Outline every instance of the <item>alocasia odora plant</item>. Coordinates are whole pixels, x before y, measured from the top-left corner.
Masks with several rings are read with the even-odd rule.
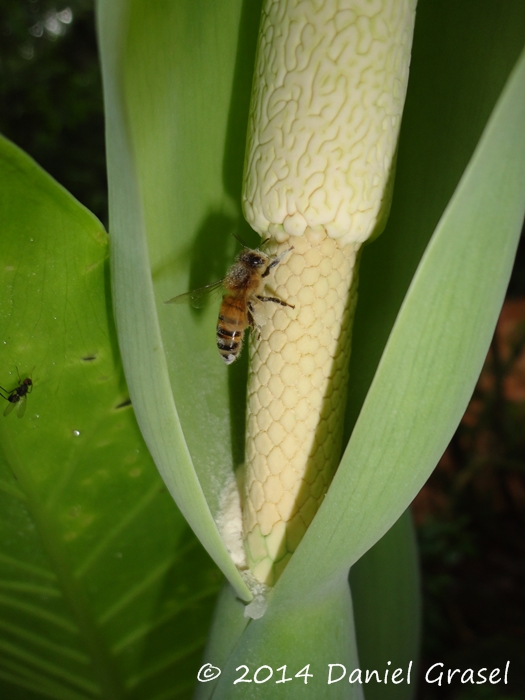
[[[501,211],[480,215],[491,199],[478,181],[490,149],[503,150],[483,139],[423,258],[402,307],[339,468],[299,546],[297,537],[287,549],[285,526],[274,535],[270,524],[257,525],[245,503],[245,526],[259,530],[254,539],[244,531],[253,576],[272,590],[260,589],[237,571],[216,525],[223,522],[223,494],[231,488],[235,464],[230,443],[236,415],[226,403],[228,388],[240,380],[218,361],[210,332],[207,346],[200,329],[212,321],[215,309],[202,319],[160,304],[185,288],[179,266],[191,237],[186,228],[205,231],[212,211],[237,212],[241,202],[231,200],[219,181],[209,182],[225,157],[226,113],[221,127],[217,119],[225,93],[218,89],[228,74],[224,63],[219,75],[211,62],[196,67],[205,111],[187,108],[196,86],[186,81],[186,65],[206,40],[208,25],[195,21],[200,14],[171,15],[163,29],[149,30],[154,15],[139,2],[136,13],[101,2],[100,27],[107,102],[115,305],[125,368],[141,428],[159,469],[179,506],[233,586],[223,597],[206,658],[224,671],[218,681],[202,686],[202,693],[222,697],[242,691],[232,685],[239,665],[301,668],[311,658],[319,669],[341,656],[351,666],[358,666],[347,577],[349,568],[397,520],[432,469],[457,424],[480,369],[501,300],[523,211],[522,199],[514,210],[509,245],[492,235],[496,220],[501,231]],[[245,212],[251,224],[283,250],[293,244],[295,250],[275,271],[276,292],[317,328],[323,343],[333,308],[318,316],[299,295],[300,280],[288,290],[289,269],[311,267],[310,296],[319,297],[315,274],[323,264],[318,253],[325,244],[327,258],[353,258],[353,253],[339,251],[337,241],[360,242],[376,229],[392,167],[408,61],[413,7],[409,4],[340,5],[281,2],[264,5],[246,161]],[[287,425],[299,423],[304,409],[318,411],[303,433],[305,456],[314,451],[319,415],[328,402],[326,383],[336,370],[320,371],[320,385],[300,408],[297,402],[312,366],[291,365],[295,338],[286,336],[290,310],[278,309],[253,345],[254,367],[249,383],[248,431],[260,430],[247,438],[246,459],[261,476],[268,468],[280,473],[295,457],[274,444],[285,444]],[[383,98],[369,110],[375,136],[395,134],[380,141],[358,139],[341,128],[329,134],[331,111],[345,118],[347,101],[325,98],[353,81],[339,66],[325,73],[322,52],[345,56],[356,71],[379,45],[377,60],[399,75],[388,90],[390,70],[374,72],[374,62],[354,84],[363,102],[375,92],[366,89],[367,76]],[[266,493],[249,474],[248,495],[256,498],[258,510],[277,524],[282,483]],[[498,171],[492,166],[486,188],[508,191],[508,165],[502,158]],[[190,171],[199,181],[192,212],[184,200]],[[214,41],[223,41],[228,18],[216,10]],[[286,393],[285,402],[265,417],[250,415]],[[355,147],[356,175],[340,174],[344,168],[353,171],[344,149]],[[164,43],[174,46],[163,70],[159,68],[159,52]],[[315,11],[331,13],[334,17],[315,30]],[[334,141],[330,160],[323,151],[323,129]],[[340,455],[336,434],[326,455],[326,463]],[[339,685],[332,693],[361,694],[360,686]],[[219,248],[229,226],[208,236]],[[273,681],[257,689],[259,696],[277,692]],[[364,187],[355,210],[352,189],[358,189],[358,174]],[[346,291],[338,289],[339,315],[346,306]],[[193,348],[198,340],[204,343],[197,367]],[[213,245],[200,247],[201,260],[213,255]],[[484,323],[475,322],[474,306],[487,315]],[[377,161],[382,168],[369,177],[367,167]],[[338,30],[349,37],[337,50]],[[303,85],[315,87],[302,102]],[[337,351],[338,331],[327,358]],[[251,446],[261,446],[259,463]],[[488,323],[488,296],[494,309]],[[349,271],[344,270],[346,289],[350,287]],[[313,63],[308,56],[317,50],[321,53]],[[475,340],[476,353],[464,352]],[[464,201],[473,220],[465,220]],[[257,593],[255,602],[250,602],[249,588]],[[332,271],[323,267],[326,284]],[[305,478],[293,495],[301,495]],[[293,522],[293,503],[286,516]],[[320,692],[313,681],[308,692]]]
[[[367,668],[404,667],[416,660],[417,604],[413,540],[406,516],[380,540],[401,515],[438,459],[459,420],[479,372],[503,296],[523,216],[525,184],[523,34],[525,10],[520,2],[507,5],[423,2],[419,5],[406,107],[399,145],[396,139],[404,82],[392,86],[398,111],[382,158],[373,147],[362,163],[380,163],[387,175],[398,147],[391,216],[384,234],[362,254],[343,446],[353,430],[341,460],[341,437],[323,445],[327,463],[339,467],[316,514],[303,535],[284,550],[279,543],[252,567],[267,559],[260,586],[239,572],[222,537],[226,492],[231,493],[235,470],[243,461],[246,354],[227,369],[214,349],[215,307],[200,314],[162,304],[167,298],[220,277],[233,250],[231,230],[255,244],[241,217],[241,184],[246,130],[260,8],[248,3],[153,3],[142,0],[99,0],[98,23],[106,99],[112,276],[119,344],[132,402],[146,443],[165,482],[191,526],[229,581],[220,597],[204,661],[222,669],[219,679],[197,685],[200,697],[362,697],[362,686],[344,681],[327,686],[327,664]],[[108,414],[121,425],[128,410],[111,352],[111,316],[106,317],[106,342],[78,323],[72,309],[102,329],[103,303],[90,316],[81,291],[75,303],[58,304],[62,289],[72,289],[69,263],[47,279],[35,258],[22,277],[23,247],[9,247],[8,274],[18,274],[2,313],[10,322],[5,364],[28,374],[36,364],[30,414],[1,425],[7,473],[16,475],[3,490],[11,513],[23,502],[48,558],[45,567],[36,544],[21,569],[14,536],[4,538],[3,567],[53,581],[39,588],[42,632],[35,629],[29,606],[3,593],[12,619],[2,619],[2,681],[13,699],[27,691],[49,697],[166,698],[190,692],[188,653],[199,654],[203,622],[190,615],[177,639],[166,631],[175,590],[181,605],[214,589],[205,570],[181,545],[181,519],[157,508],[161,492],[151,473],[111,454],[96,470],[97,456],[73,441],[86,433],[77,427],[91,415],[102,377],[114,376],[115,390],[108,392]],[[103,301],[104,239],[97,224],[32,168],[8,146],[4,147],[4,203],[12,229],[29,217],[34,231],[40,210],[23,199],[32,188],[57,204],[39,249],[44,257],[66,212],[94,242],[78,270],[96,271],[91,286]],[[295,246],[289,266],[301,265],[303,240],[339,258],[339,234],[325,215],[336,189],[358,180],[316,182],[306,198],[316,206],[302,208],[298,189],[308,186],[308,158],[290,164],[298,170],[284,209],[266,206],[270,245]],[[397,35],[393,45],[410,46],[412,5],[402,3],[347,3],[317,32],[305,26],[295,50],[285,54],[291,69],[315,49],[339,52],[324,32],[347,32],[361,41],[348,43],[365,62],[370,47]],[[331,276],[323,261],[313,261],[305,280],[289,289],[286,263],[274,279],[278,292],[295,296],[297,316],[310,302],[320,276]],[[274,365],[292,361],[294,339],[272,340],[282,330],[276,313],[253,343],[251,354],[265,353]],[[381,197],[366,189],[353,212],[359,241],[381,228]],[[300,27],[288,19],[302,3],[277,2],[264,15],[276,14],[263,39],[271,44],[283,27]],[[366,698],[409,698],[415,683],[367,684]],[[283,379],[300,392],[311,366],[300,356]],[[371,62],[369,76],[381,60],[406,78],[407,54],[392,66],[387,49]],[[345,301],[343,288],[319,319],[328,325]],[[367,141],[358,131],[340,152],[343,164],[347,147],[356,149],[356,164]],[[58,441],[54,460],[39,449],[43,424],[49,428],[44,441]],[[255,202],[264,189],[249,176],[249,161],[245,199]],[[274,405],[271,425],[257,427],[277,435],[285,412]],[[392,8],[408,12],[400,35],[389,24]],[[122,465],[122,478],[104,492],[104,480],[115,462]],[[73,451],[84,456],[83,479],[73,479]],[[336,374],[338,395],[346,393],[347,360]],[[253,683],[255,671],[266,664],[274,673],[266,683]],[[127,550],[115,545],[131,522],[136,526]],[[54,608],[55,592],[66,601],[67,620]],[[361,222],[366,200],[374,211],[370,228]],[[265,386],[263,362],[249,386]],[[250,683],[232,684],[246,664]],[[157,610],[150,587],[164,585]],[[53,318],[64,319],[61,333],[52,335]],[[291,153],[304,132],[282,144]],[[268,189],[289,176],[283,159],[281,172]],[[28,306],[20,280],[38,301]],[[302,216],[313,232],[299,237]],[[311,137],[323,144],[323,121]],[[78,641],[69,656],[64,635]],[[11,583],[18,596],[36,593]],[[383,189],[386,182],[372,175],[371,184]],[[256,95],[263,73],[257,69],[254,80]],[[118,442],[96,440],[96,450]],[[309,678],[294,677],[309,664]],[[132,480],[148,473],[148,486]],[[290,406],[296,418],[306,406]],[[182,576],[174,585],[170,566]],[[37,653],[48,638],[44,659]],[[373,99],[363,121],[375,111]]]

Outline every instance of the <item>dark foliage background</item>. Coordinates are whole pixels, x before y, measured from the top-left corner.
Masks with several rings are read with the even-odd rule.
[[[440,687],[420,682],[419,700],[517,700],[525,698],[525,431],[525,247],[522,240],[507,299],[487,362],[470,407],[441,462],[413,505],[420,545],[424,598],[424,635],[422,674],[432,663],[441,662],[445,668],[496,668],[511,662],[510,685],[463,685],[458,681]],[[0,8],[0,131],[26,151],[107,225],[107,189],[105,167],[103,108],[92,0],[72,0],[59,4],[46,0],[4,0]]]
[[[458,679],[448,688],[421,683],[420,700],[517,700],[525,697],[525,458],[525,298],[509,295],[503,308],[485,366],[466,414],[439,465],[414,502],[413,509],[417,527],[423,572],[424,620],[423,670],[440,661],[445,669],[502,668],[510,661],[509,686],[461,685]]]
[[[107,225],[107,186],[105,164],[103,101],[94,24],[93,0],[72,0],[56,3],[49,0],[3,0],[0,6],[0,131],[21,147]]]

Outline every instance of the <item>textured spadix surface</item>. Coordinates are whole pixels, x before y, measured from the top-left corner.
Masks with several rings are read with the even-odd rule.
[[[272,283],[274,292],[296,308],[275,308],[259,339],[252,344],[248,392],[244,534],[248,563],[257,580],[272,585],[281,573],[322,502],[340,458],[352,321],[356,298],[356,255],[361,244],[382,229],[390,204],[393,165],[407,82],[415,6],[414,0],[331,0],[315,2],[304,0],[267,0],[263,8],[251,109],[243,195],[244,213],[250,225],[264,237],[270,236],[278,253],[293,244],[294,251],[277,267]]]
[[[340,458],[343,413],[350,351],[350,331],[355,303],[355,293],[348,294],[356,259],[356,243],[341,248],[337,241],[311,232],[294,240],[294,251],[276,270],[273,288],[281,298],[294,305],[295,309],[276,307],[270,320],[262,329],[260,340],[251,343],[246,459],[249,466],[246,483],[247,495],[244,522],[247,554],[256,578],[271,584],[283,569],[311,521],[324,497]]]
[[[379,217],[386,212],[385,190],[392,164],[405,96],[414,20],[415,0],[267,0],[263,9],[251,109],[243,203],[246,219],[263,237],[269,234],[282,241],[289,235],[301,235],[309,228],[320,228],[333,237],[344,237],[346,241],[366,241],[375,229]]]

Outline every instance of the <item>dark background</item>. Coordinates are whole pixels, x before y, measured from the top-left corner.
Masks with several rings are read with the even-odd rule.
[[[56,4],[45,0],[3,0],[0,7],[0,132],[23,149],[107,225],[107,186],[105,162],[103,100],[94,24],[93,0],[73,0]]]
[[[420,684],[418,700],[525,700],[525,250],[523,236],[506,300],[485,368],[465,417],[442,460],[412,506],[420,545],[424,608],[422,672],[433,663],[442,662],[445,668],[503,668],[510,659],[512,671],[509,686],[434,685]],[[26,151],[103,222],[108,225],[102,92],[94,25],[93,0],[72,0],[59,6],[43,0],[4,0],[0,9],[0,131]]]

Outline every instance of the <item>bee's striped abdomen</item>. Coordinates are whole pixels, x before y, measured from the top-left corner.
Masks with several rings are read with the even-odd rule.
[[[217,344],[219,352],[225,363],[229,365],[235,361],[239,355],[241,350],[244,332],[247,325],[246,302],[244,296],[239,296],[235,297],[228,295],[224,297],[219,314],[217,328]]]

